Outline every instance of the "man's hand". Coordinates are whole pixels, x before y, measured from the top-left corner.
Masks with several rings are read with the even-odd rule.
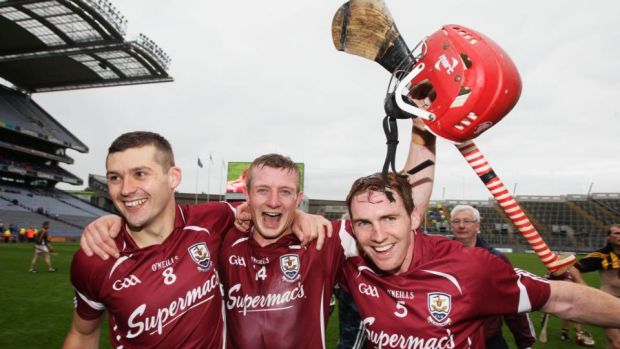
[[[110,255],[117,259],[120,255],[114,240],[120,231],[121,227],[121,217],[114,215],[107,215],[101,217],[90,223],[85,229],[80,239],[80,245],[82,249],[87,256],[92,256],[95,254],[104,260],[108,259]]]
[[[318,251],[322,248],[326,235],[331,238],[332,234],[332,226],[330,222],[322,216],[309,214],[305,213],[300,210],[296,210],[296,212],[292,228],[293,232],[301,242],[302,246],[304,246],[315,239],[317,240],[316,247]]]
[[[235,223],[235,227],[240,231],[248,232],[252,224],[251,218],[251,214],[248,203],[246,201],[235,208],[236,212]]]

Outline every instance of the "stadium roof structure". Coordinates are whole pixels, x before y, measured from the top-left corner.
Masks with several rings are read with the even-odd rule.
[[[99,87],[162,82],[168,82],[174,80],[166,73],[171,60],[164,51],[151,40],[141,34],[134,40],[126,40],[126,19],[106,0],[0,0],[0,77],[13,84],[17,88],[29,93]]]

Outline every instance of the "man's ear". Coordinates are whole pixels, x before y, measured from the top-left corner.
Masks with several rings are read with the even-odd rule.
[[[248,202],[249,202],[249,193],[250,187],[249,189],[247,185],[248,184],[244,185],[242,191],[245,198],[245,201]]]
[[[301,192],[298,192],[296,202],[296,207],[299,207],[301,203],[303,200],[303,192],[299,191]]]
[[[415,209],[410,216],[411,220],[411,228],[414,230],[418,229],[420,227],[421,221],[421,220],[418,214],[416,214]]]
[[[169,184],[172,189],[175,189],[180,185],[182,177],[182,173],[180,168],[176,166],[173,166],[168,170]]]

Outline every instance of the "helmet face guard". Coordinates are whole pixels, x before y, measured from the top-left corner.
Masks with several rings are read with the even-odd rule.
[[[459,25],[446,25],[418,44],[411,53],[412,59],[403,60],[410,66],[395,70],[387,93],[393,97],[398,110],[415,117],[419,117],[423,119],[428,129],[436,135],[457,143],[461,143],[474,138],[501,120],[514,106],[520,97],[521,89],[521,80],[515,65],[507,54],[494,42],[480,33]]]

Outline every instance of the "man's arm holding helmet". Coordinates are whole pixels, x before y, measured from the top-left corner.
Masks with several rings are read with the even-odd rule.
[[[422,222],[431,196],[434,179],[436,152],[436,137],[425,129],[424,122],[419,118],[413,118],[413,126],[409,152],[403,173],[430,159],[434,163],[432,164],[413,174],[409,175],[409,182],[413,185],[412,192],[415,206],[413,213],[414,227],[417,229]]]

